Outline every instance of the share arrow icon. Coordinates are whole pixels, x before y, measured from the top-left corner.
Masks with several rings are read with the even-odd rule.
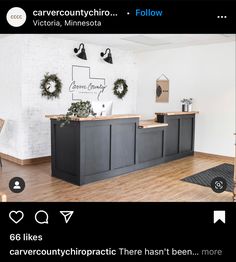
[[[74,212],[75,211],[60,211],[60,212],[63,216],[65,220],[65,223],[68,223]]]

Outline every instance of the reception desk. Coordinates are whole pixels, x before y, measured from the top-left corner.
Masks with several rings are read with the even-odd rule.
[[[60,128],[62,115],[52,116],[48,116],[51,120],[51,140],[52,162],[52,176],[56,177],[75,184],[81,185],[102,179],[108,178],[151,166],[182,157],[193,154],[194,144],[194,129],[195,111],[186,118],[186,114],[175,115],[173,119],[165,116],[161,119],[158,118],[159,114],[157,112],[157,122],[153,120],[140,121],[140,115],[117,115],[97,117],[79,118],[71,118],[71,123]],[[184,142],[186,135],[187,143]]]

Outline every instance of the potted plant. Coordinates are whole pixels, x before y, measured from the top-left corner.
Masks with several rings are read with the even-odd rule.
[[[186,98],[184,98],[181,100],[182,106],[182,111],[184,112],[188,112],[192,111],[192,108],[193,98],[188,98],[190,99]]]
[[[62,127],[65,125],[70,123],[71,117],[76,117],[85,118],[89,116],[90,115],[94,116],[96,115],[93,110],[90,101],[86,101],[80,100],[78,102],[72,103],[67,112],[65,116],[58,120],[63,120],[61,127]]]

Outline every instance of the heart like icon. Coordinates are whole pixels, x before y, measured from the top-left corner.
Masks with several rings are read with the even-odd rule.
[[[9,214],[9,218],[16,224],[17,224],[23,219],[24,215],[25,214],[21,211],[20,210],[16,211],[11,211]]]

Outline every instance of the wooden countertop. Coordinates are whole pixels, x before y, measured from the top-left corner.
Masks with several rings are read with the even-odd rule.
[[[107,120],[122,119],[135,118],[139,118],[142,116],[135,114],[116,114],[118,115],[104,116],[96,116],[98,117],[93,116],[85,117],[87,118],[70,117],[71,121],[92,121]],[[66,116],[64,115],[47,115],[44,117],[57,120],[59,120]]]
[[[178,111],[180,112],[177,111],[175,112],[159,112],[154,114],[159,115],[186,115],[193,114],[197,114],[200,112],[198,111],[192,111],[186,112]]]
[[[143,120],[139,122],[139,128],[151,128],[164,127],[169,125],[166,123],[160,123],[153,120]]]

